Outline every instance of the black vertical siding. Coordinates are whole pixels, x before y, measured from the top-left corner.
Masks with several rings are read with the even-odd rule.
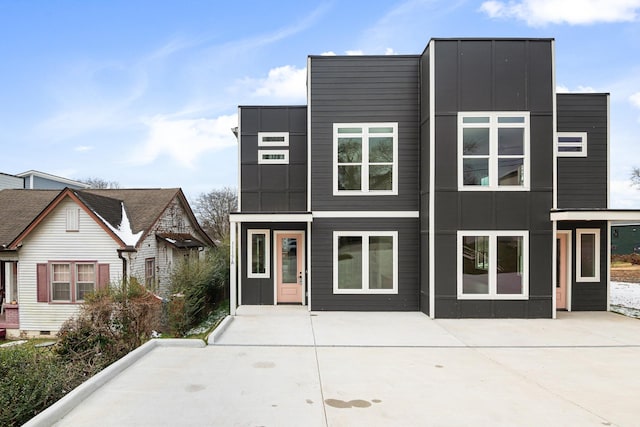
[[[346,211],[353,210],[419,210],[419,156],[420,152],[419,101],[419,56],[387,56],[345,57],[315,56],[311,58],[310,74],[311,94],[310,100],[311,116],[312,197],[312,210]],[[398,196],[333,196],[333,123],[360,123],[365,122],[398,122]]]
[[[302,212],[307,210],[306,201],[307,163],[307,139],[306,135],[307,107],[283,106],[285,107],[240,107],[240,137],[241,208],[243,212]],[[258,164],[258,149],[270,149],[266,147],[258,147],[258,132],[289,132],[289,147],[271,147],[275,149],[289,149],[289,165],[272,164]]]
[[[608,208],[607,200],[608,192],[608,143],[607,139],[608,117],[608,94],[557,94],[557,102],[558,132],[587,132],[587,157],[559,157],[557,170],[558,176],[558,208]]]
[[[435,277],[436,317],[550,317],[552,313],[552,270],[550,252],[553,247],[552,228],[548,215],[552,206],[553,138],[553,96],[552,40],[435,40],[435,80],[436,94],[435,117],[436,122],[435,171]],[[461,111],[530,111],[530,191],[458,191],[457,113]],[[529,230],[529,301],[517,301],[457,300],[457,230]]]
[[[572,282],[571,285],[571,309],[574,311],[607,311],[607,290],[608,266],[607,253],[609,242],[608,229],[606,221],[568,221],[558,223],[558,230],[571,230],[571,249],[572,257],[570,266]],[[576,229],[600,229],[600,282],[578,282],[576,272],[577,238]]]
[[[419,283],[420,270],[419,255],[419,219],[372,219],[316,218],[312,225],[312,283],[311,310],[378,311],[415,311],[419,309],[420,290]],[[375,231],[398,231],[398,294],[371,294],[367,295],[349,294],[333,295],[333,231]]]

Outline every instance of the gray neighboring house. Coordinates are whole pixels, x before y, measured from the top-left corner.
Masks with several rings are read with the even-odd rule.
[[[239,305],[303,304],[311,310],[376,310],[421,311],[433,318],[555,318],[557,310],[609,310],[610,227],[614,222],[640,220],[640,211],[609,209],[609,93],[568,94],[556,93],[554,39],[432,39],[422,54],[382,56],[309,56],[307,63],[307,106],[240,106],[237,132],[239,148],[239,208],[231,217],[231,312]]]
[[[62,189],[66,188],[79,189],[85,189],[91,186],[82,182],[61,177],[34,170],[30,170],[25,172],[14,175],[4,173],[0,173],[0,189]]]

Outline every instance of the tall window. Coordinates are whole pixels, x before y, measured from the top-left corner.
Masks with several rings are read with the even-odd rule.
[[[526,299],[528,295],[528,232],[524,231],[458,231],[458,299]]]
[[[71,264],[51,264],[51,289],[52,301],[71,301]]]
[[[84,301],[86,295],[91,293],[95,291],[96,285],[96,273],[95,264],[75,264],[76,268],[76,301]]]
[[[246,275],[250,278],[266,278],[270,277],[269,266],[269,240],[270,230],[248,230],[247,239],[248,250],[247,265],[248,270]]]
[[[155,271],[156,270],[155,265],[156,261],[155,258],[146,258],[145,261],[145,287],[148,289],[155,289],[156,276]]]
[[[398,264],[397,257],[397,232],[362,232],[346,231],[344,232],[334,232],[334,293],[339,294],[370,293],[377,293],[394,294],[398,292],[397,285]]]
[[[600,229],[576,229],[576,281],[587,282],[596,282],[600,281]]]
[[[529,112],[460,112],[458,116],[458,186],[460,190],[528,190],[530,178],[529,161]]]
[[[397,194],[398,181],[398,155],[397,151],[398,141],[398,123],[368,123],[364,124],[344,123],[334,123],[334,195],[360,195]]]

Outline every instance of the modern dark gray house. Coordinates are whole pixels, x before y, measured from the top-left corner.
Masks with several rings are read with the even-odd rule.
[[[307,67],[307,106],[239,106],[239,209],[232,216],[231,312],[239,305],[303,304],[311,310],[420,311],[437,318],[553,318],[558,310],[608,310],[610,222],[626,219],[639,213],[608,209],[609,94],[555,94],[554,39],[432,39],[422,54],[385,56],[309,56]]]

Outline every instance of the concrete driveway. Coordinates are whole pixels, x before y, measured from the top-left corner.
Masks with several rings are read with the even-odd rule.
[[[64,426],[426,426],[498,425],[511,426],[570,425],[593,426],[611,425],[632,426],[640,424],[640,321],[610,313],[562,313],[557,320],[432,320],[420,313],[385,313],[309,312],[303,307],[244,307],[212,345],[202,348],[156,347],[85,399],[55,425]]]

